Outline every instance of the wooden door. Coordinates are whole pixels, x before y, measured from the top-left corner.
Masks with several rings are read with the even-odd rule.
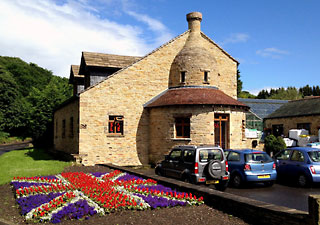
[[[229,146],[229,115],[225,114],[216,114],[214,120],[214,129],[215,145],[217,145],[224,149],[227,149]]]

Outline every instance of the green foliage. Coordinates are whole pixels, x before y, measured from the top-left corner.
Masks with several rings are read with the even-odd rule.
[[[67,99],[72,96],[72,88],[68,83],[68,79],[55,76],[51,72],[32,63],[28,64],[20,59],[19,58],[3,57],[0,56],[0,131],[8,132],[12,136],[32,137],[35,141],[42,138],[47,138],[46,142],[53,139],[50,137],[44,137],[44,134],[49,134],[50,127],[53,115],[53,109]]]
[[[309,85],[307,85],[303,87],[298,89],[294,87],[283,88],[283,87],[276,89],[271,89],[270,91],[266,90],[262,90],[258,93],[257,98],[260,99],[274,99],[293,100],[300,99],[307,96],[320,96],[320,88],[317,84],[317,86],[310,87]]]
[[[248,98],[255,99],[256,97],[256,96],[252,94],[247,91],[241,91],[241,92],[238,96],[238,98]]]
[[[0,131],[0,144],[6,143],[5,142],[8,138],[10,134],[5,132]]]
[[[273,152],[273,154],[275,154],[282,150],[286,148],[286,145],[282,137],[280,137],[280,136],[276,138],[274,135],[268,135],[265,139],[265,146],[266,150],[268,153]]]
[[[7,171],[4,173],[0,173],[0,185],[10,182],[14,176],[24,176],[28,177],[35,176],[39,176],[52,175],[56,174],[61,173],[66,166],[70,166],[72,162],[59,161],[54,159],[53,157],[46,153],[46,151],[41,149],[31,149],[27,150],[22,150],[12,151],[4,154],[0,156],[0,171]]]
[[[239,97],[240,94],[242,90],[243,83],[240,79],[240,72],[241,71],[237,70],[237,96]]]

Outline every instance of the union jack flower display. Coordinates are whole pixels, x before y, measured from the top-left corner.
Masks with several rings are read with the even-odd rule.
[[[198,198],[190,193],[178,192],[162,185],[151,179],[145,179],[116,170],[109,173],[84,173],[80,172],[72,173],[64,173],[54,176],[30,177],[14,177],[11,183],[15,191],[16,201],[20,207],[21,213],[27,221],[38,222],[47,222],[58,223],[65,219],[88,219],[96,214],[103,216],[107,213],[111,213],[118,210],[140,210],[167,207],[194,205],[199,205],[203,203],[203,197]]]

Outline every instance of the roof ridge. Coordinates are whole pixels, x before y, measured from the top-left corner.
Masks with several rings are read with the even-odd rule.
[[[116,54],[104,53],[96,52],[82,51],[82,53],[90,53],[104,55],[108,55],[119,56],[130,57],[141,58],[144,56],[138,56],[124,55]]]
[[[106,80],[114,76],[130,67],[139,62],[150,55],[159,50],[163,48],[179,38],[183,36],[189,32],[191,31],[189,30],[188,30],[183,33],[177,36],[160,46],[144,56],[140,58],[140,59],[133,63],[121,69],[114,73],[97,83],[80,92],[79,95],[87,91],[88,90],[93,89],[91,88],[95,87]]]

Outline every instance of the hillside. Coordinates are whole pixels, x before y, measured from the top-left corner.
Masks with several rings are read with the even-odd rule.
[[[14,136],[31,137],[37,140],[43,138],[43,134],[50,133],[48,129],[52,121],[52,109],[70,97],[72,94],[72,88],[68,83],[68,79],[54,76],[51,71],[40,67],[33,63],[27,63],[19,58],[11,57],[4,57],[0,56],[0,137],[6,135]]]

